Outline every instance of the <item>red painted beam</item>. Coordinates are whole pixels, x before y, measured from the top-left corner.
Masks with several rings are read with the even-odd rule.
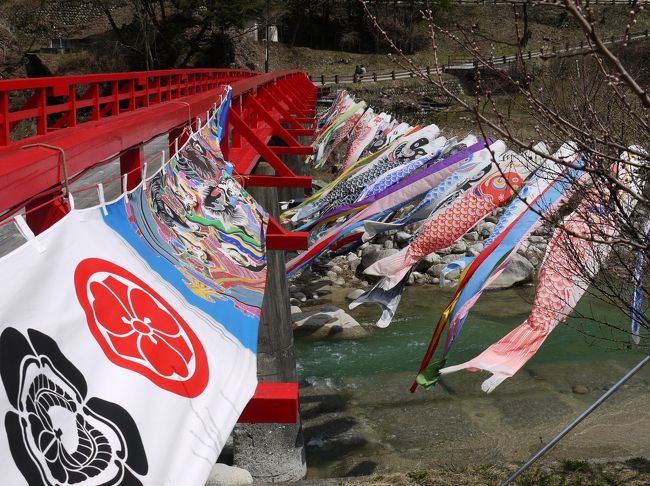
[[[290,187],[311,188],[312,184],[312,178],[309,176],[282,177],[276,176],[248,175],[239,174],[233,177],[244,187]]]
[[[313,147],[309,146],[295,145],[290,146],[269,146],[270,149],[275,153],[279,155],[309,155],[313,153]]]
[[[298,410],[298,383],[265,383],[258,383],[256,391],[253,397],[244,409],[239,418],[239,423],[295,423],[297,418]]]
[[[266,245],[268,250],[306,250],[308,247],[308,232],[288,232],[272,218],[269,219],[266,236]]]

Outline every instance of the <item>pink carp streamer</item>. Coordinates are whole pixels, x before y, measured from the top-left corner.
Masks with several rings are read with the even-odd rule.
[[[558,324],[566,320],[590,284],[591,279],[599,272],[601,263],[609,253],[611,246],[606,240],[616,235],[617,231],[612,223],[611,216],[601,202],[603,196],[594,189],[587,198],[563,222],[554,232],[539,273],[536,293],[531,312],[527,320],[503,338],[492,345],[474,359],[461,364],[440,369],[442,375],[465,369],[469,371],[486,370],[493,375],[482,383],[482,390],[489,393],[507,378],[513,376],[539,349],[547,337]]]
[[[365,270],[366,274],[386,277],[388,284],[395,285],[400,282],[413,266],[430,253],[443,249],[451,245],[489,213],[509,200],[513,193],[512,188],[517,188],[522,185],[530,170],[523,165],[515,164],[505,169],[503,173],[495,166],[476,188],[466,192],[448,206],[434,214],[422,227],[413,241],[406,247],[399,252],[375,263]]]
[[[340,171],[342,173],[355,162],[359,159],[361,154],[364,150],[373,140],[379,127],[384,123],[390,121],[390,116],[384,113],[376,114],[371,108],[366,111],[352,130],[350,134],[350,143]]]

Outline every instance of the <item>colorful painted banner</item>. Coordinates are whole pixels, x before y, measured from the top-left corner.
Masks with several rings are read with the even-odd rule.
[[[430,125],[397,139],[384,153],[338,184],[314,205],[309,212],[301,211],[296,215],[295,223],[309,218],[313,219],[296,229],[302,231],[310,228],[317,220],[316,215],[328,212],[344,205],[353,203],[369,182],[373,181],[391,169],[416,159],[431,155],[444,144],[444,139],[437,138],[439,133],[439,128],[435,125]]]
[[[195,133],[163,169],[129,193],[99,207],[73,211],[36,238],[19,217],[19,226],[29,242],[0,259],[0,376],[4,392],[0,392],[0,410],[5,429],[0,434],[0,467],[3,485],[89,486],[108,485],[203,485],[239,415],[255,391],[257,329],[266,275],[265,238],[266,214],[230,175],[218,149],[223,108]]]

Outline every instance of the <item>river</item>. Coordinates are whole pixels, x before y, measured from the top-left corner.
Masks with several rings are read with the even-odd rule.
[[[451,297],[451,291],[431,286],[408,287],[392,325],[386,329],[373,329],[368,337],[352,341],[312,341],[300,339],[296,343],[299,375],[302,381],[301,398],[310,477],[326,477],[400,471],[436,465],[490,464],[521,461],[594,400],[642,356],[642,350],[628,346],[628,334],[582,318],[572,317],[552,333],[535,357],[514,377],[507,380],[488,396],[480,390],[480,384],[489,374],[461,372],[446,376],[434,389],[411,394],[408,390],[440,313]],[[649,455],[650,447],[647,441],[650,425],[647,399],[650,388],[650,369],[645,369],[551,453],[551,457],[599,459]],[[450,355],[449,364],[459,363],[473,357],[526,319],[535,288],[520,287],[507,290],[486,292],[473,309]],[[587,295],[579,304],[576,314],[592,315],[598,319],[626,329],[629,325],[621,312]],[[361,324],[370,324],[378,315],[377,307],[365,305],[350,312]],[[345,303],[338,296],[332,302],[342,307]]]

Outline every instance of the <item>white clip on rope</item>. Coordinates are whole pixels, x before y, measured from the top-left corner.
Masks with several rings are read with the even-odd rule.
[[[108,214],[108,212],[105,206],[106,206],[105,195],[103,185],[102,183],[98,183],[97,187],[99,203],[103,214],[105,216],[109,215]]]
[[[142,176],[142,180],[143,190],[146,190],[147,180],[147,171],[148,165],[146,161],[143,163]]]
[[[162,176],[164,177],[166,174],[166,167],[165,154],[164,150],[162,151],[161,152],[161,168]]]
[[[45,252],[45,248],[41,242],[36,238],[33,232],[26,222],[22,215],[14,215],[14,221],[18,230],[27,242],[33,244],[34,248],[41,254]]]
[[[124,174],[122,178],[122,190],[124,195],[125,203],[128,203],[129,199],[128,190],[128,174]]]

